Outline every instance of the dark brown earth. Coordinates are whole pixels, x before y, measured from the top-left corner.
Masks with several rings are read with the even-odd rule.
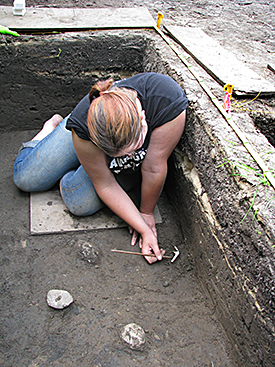
[[[215,315],[215,307],[202,289],[196,274],[192,257],[177,224],[177,220],[164,194],[159,202],[159,206],[163,221],[158,227],[159,243],[171,253],[175,244],[181,249],[181,256],[173,265],[167,260],[151,266],[138,256],[119,255],[111,253],[112,247],[133,251],[129,244],[130,237],[126,229],[92,231],[87,233],[35,236],[30,236],[29,231],[28,194],[20,193],[12,184],[12,161],[21,142],[31,138],[33,131],[13,133],[14,145],[9,144],[10,133],[1,134],[2,155],[1,206],[1,340],[0,367],[24,366],[32,367],[45,366],[180,366],[219,366],[228,367],[237,366],[234,350]],[[121,329],[127,324],[135,322],[145,330],[146,343],[142,350],[132,351],[120,338]],[[46,304],[46,294],[51,289],[64,289],[70,292],[74,298],[74,303],[66,309],[60,311],[52,309]]]
[[[160,245],[172,251],[174,244],[181,248],[181,256],[173,265],[166,260],[151,267],[139,257],[125,257],[109,253],[112,247],[133,250],[129,246],[130,237],[126,229],[97,231],[85,233],[39,236],[29,236],[29,195],[18,191],[12,184],[12,165],[21,142],[31,138],[35,131],[14,131],[1,134],[1,270],[1,325],[0,366],[81,366],[199,366],[242,366],[244,361],[238,360],[235,349],[218,320],[215,305],[201,286],[200,279],[187,243],[178,226],[178,219],[163,193],[159,205],[163,221],[158,227]],[[275,82],[274,74],[266,68],[267,63],[271,63],[275,52],[274,39],[275,20],[274,15],[274,2],[268,1],[159,1],[27,1],[27,6],[90,7],[125,7],[146,6],[154,18],[159,10],[164,14],[166,21],[172,24],[194,24],[219,41],[226,47],[236,54],[254,70]],[[142,351],[132,351],[120,339],[120,328],[133,321],[143,327],[146,333],[146,343]],[[67,289],[76,301],[68,308],[62,311],[51,310],[46,303],[46,293],[53,288]],[[251,114],[257,115],[255,110],[263,108],[274,113],[274,100],[258,100],[251,105]],[[84,255],[82,249],[87,241],[93,250],[92,255]],[[275,124],[271,113],[260,125]],[[269,139],[274,145],[274,130],[268,129]],[[11,5],[10,1],[1,0],[1,5]],[[5,118],[1,115],[1,127]],[[236,254],[237,258],[246,255]],[[227,221],[224,226],[230,226]]]

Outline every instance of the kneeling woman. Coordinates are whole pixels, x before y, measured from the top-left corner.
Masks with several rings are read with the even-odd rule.
[[[184,130],[188,101],[183,91],[175,81],[167,76],[155,73],[145,73],[115,82],[108,80],[96,83],[88,94],[82,99],[69,116],[64,119],[59,115],[55,115],[45,123],[41,131],[30,141],[22,145],[14,165],[14,181],[17,187],[28,192],[47,190],[60,180],[60,192],[66,206],[73,214],[82,216],[91,215],[106,205],[129,225],[133,234],[131,244],[135,245],[139,233],[140,237],[139,245],[143,253],[155,252],[156,257],[146,257],[149,263],[162,259],[165,251],[159,250],[154,215],[154,209],[163,187],[167,172],[167,160],[178,142]],[[137,185],[141,186],[141,201],[139,211],[126,192]]]

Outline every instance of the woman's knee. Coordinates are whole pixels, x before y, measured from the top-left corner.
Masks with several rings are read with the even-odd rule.
[[[34,177],[32,173],[25,169],[21,169],[20,164],[16,164],[16,162],[15,161],[13,172],[13,180],[15,185],[21,190],[26,192],[43,191],[43,188],[41,191],[41,186],[36,177]]]
[[[40,181],[40,179],[31,175],[28,176],[25,172],[14,172],[13,177],[14,184],[21,190],[25,192],[40,192],[45,191],[51,188],[54,184],[55,183],[49,183],[44,181]]]
[[[23,191],[28,192],[30,192],[30,186],[27,178],[22,176],[24,176],[24,175],[17,173],[19,172],[14,172],[13,175],[13,181],[17,188],[18,188]]]
[[[23,162],[19,161],[15,161],[13,172],[13,180],[15,185],[21,190],[27,192],[40,192],[45,191],[51,188],[57,181],[56,179],[52,177],[47,171],[43,174],[39,169],[35,169],[35,167],[29,166]]]
[[[78,170],[76,171],[71,171],[64,175],[60,181],[60,190],[61,196],[65,205],[71,213],[77,216],[86,216],[91,215],[101,209],[104,205],[98,196],[89,177],[84,175],[79,174]]]

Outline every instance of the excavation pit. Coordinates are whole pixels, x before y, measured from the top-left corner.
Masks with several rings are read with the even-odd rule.
[[[274,329],[272,315],[274,308],[274,241],[275,236],[273,187],[258,185],[257,177],[246,171],[245,166],[257,170],[257,166],[230,127],[186,67],[154,30],[111,30],[105,31],[23,36],[19,39],[4,39],[1,43],[1,111],[2,201],[2,220],[1,245],[3,253],[2,287],[5,309],[3,316],[6,320],[4,330],[8,338],[4,348],[9,357],[9,364],[17,365],[22,358],[27,366],[31,360],[39,365],[53,361],[66,365],[86,354],[95,365],[131,365],[131,355],[142,365],[148,365],[148,357],[152,365],[183,365],[211,365],[231,366],[272,365],[274,356]],[[54,112],[66,116],[97,80],[112,77],[116,80],[138,73],[151,71],[167,74],[175,79],[185,91],[190,101],[186,130],[178,146],[169,161],[169,171],[164,194],[159,204],[164,223],[160,225],[160,241],[162,246],[181,245],[181,260],[173,267],[164,262],[151,267],[136,259],[103,255],[115,245],[128,247],[126,230],[118,230],[42,236],[29,236],[29,196],[14,187],[12,181],[12,164],[22,141],[28,140]],[[133,322],[140,324],[144,319],[148,324],[148,341],[141,355],[127,351],[115,334],[121,325]],[[235,118],[259,152],[266,152],[266,163],[271,167],[275,160],[275,151],[262,134],[255,130],[253,120],[240,112]],[[58,314],[48,310],[42,301],[48,290],[46,286],[59,289],[63,286],[77,294],[74,305]],[[185,283],[195,278],[195,283],[200,282],[206,295],[188,295],[191,306],[202,297],[202,303],[209,304],[214,316],[199,308],[185,322],[186,330],[173,328],[187,311]],[[93,242],[101,260],[91,267],[82,251],[83,241]],[[207,346],[199,344],[208,332],[203,325],[204,319],[194,319],[201,311],[211,318],[214,338]],[[151,313],[157,320],[151,324],[147,312],[139,309],[144,302],[154,308],[154,301],[145,300],[150,291],[161,306]],[[162,287],[160,291],[148,286],[145,276],[152,277]],[[100,345],[93,343],[94,352],[90,351],[93,335],[91,330],[102,336]],[[166,304],[169,304],[171,319],[165,328]],[[119,278],[118,269],[135,284],[129,284]],[[10,305],[16,296],[23,303],[12,310]],[[76,352],[68,352],[67,332]],[[17,329],[17,320],[21,320],[23,311],[27,320]],[[214,318],[218,319],[224,329],[219,330]],[[37,327],[31,322],[35,318],[40,321]],[[180,308],[183,302],[186,308],[183,312]],[[161,361],[153,351],[158,350]],[[48,333],[44,335],[44,326],[48,328]],[[110,294],[104,288],[112,287]],[[193,344],[196,337],[196,329],[198,344]],[[79,338],[80,333],[89,337]],[[174,208],[170,213],[166,206]],[[138,273],[142,278],[135,280]]]

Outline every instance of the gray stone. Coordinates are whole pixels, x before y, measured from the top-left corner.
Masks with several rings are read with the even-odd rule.
[[[68,306],[73,302],[73,298],[69,292],[64,290],[50,290],[47,295],[47,304],[51,307],[55,308],[56,309],[62,309]]]
[[[145,342],[145,333],[143,329],[138,325],[134,323],[131,323],[126,325],[123,329],[121,334],[121,338],[126,342],[131,349],[140,349]]]

